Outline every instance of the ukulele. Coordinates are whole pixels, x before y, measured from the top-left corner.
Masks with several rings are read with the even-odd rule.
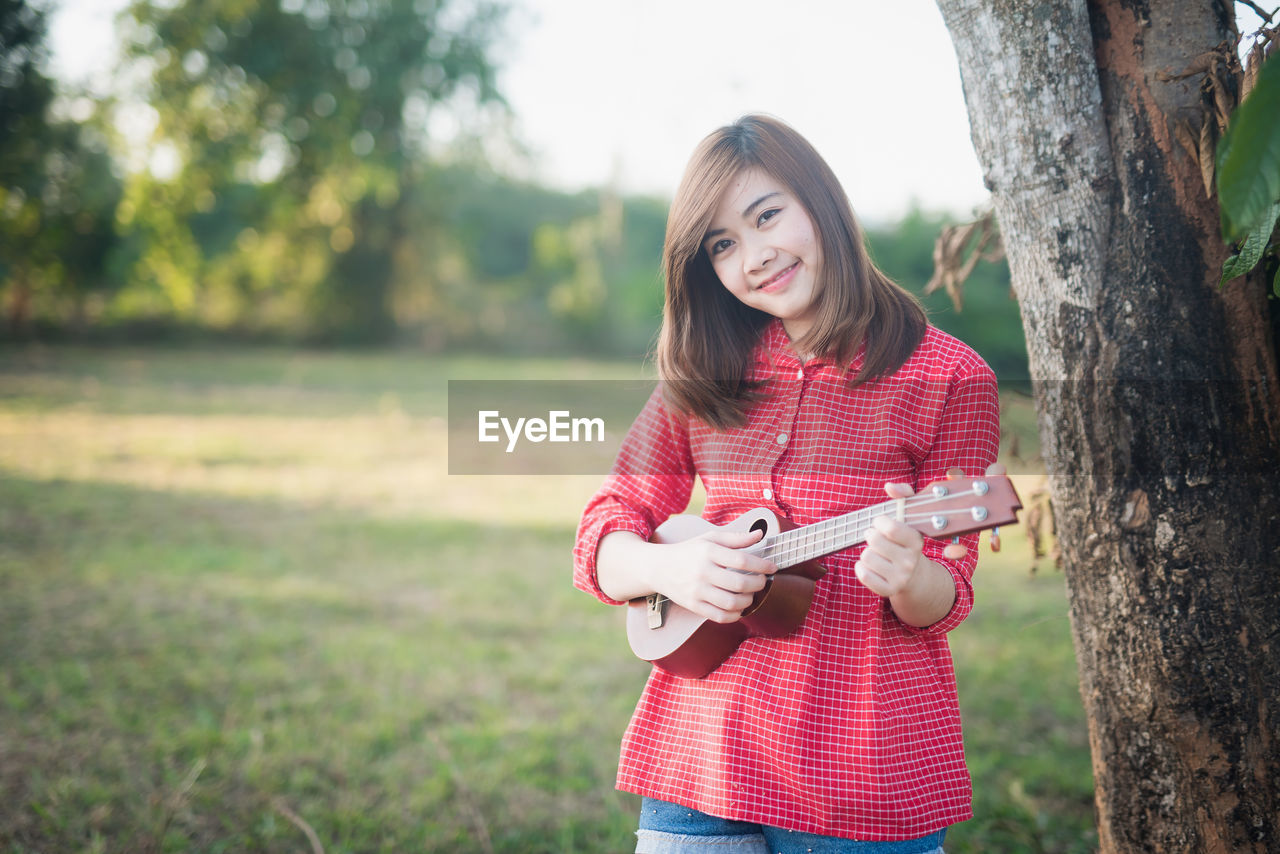
[[[722,624],[699,616],[657,593],[628,602],[627,635],[634,654],[673,675],[700,679],[715,670],[749,637],[781,638],[797,630],[807,614],[817,581],[827,572],[816,559],[863,542],[872,519],[889,514],[931,538],[952,537],[1014,523],[1022,505],[1007,475],[990,475],[979,477],[952,477],[934,483],[912,497],[891,500],[799,528],[765,508],[752,509],[723,527],[735,531],[762,531],[764,536],[746,550],[774,562],[779,567],[736,622]],[[675,515],[659,526],[649,541],[664,544],[682,542],[718,527],[694,515]],[[998,551],[998,535],[993,533],[992,548]]]

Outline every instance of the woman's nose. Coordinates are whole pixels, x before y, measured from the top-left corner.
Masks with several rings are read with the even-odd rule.
[[[748,273],[758,271],[766,267],[769,262],[776,258],[777,252],[772,246],[762,243],[751,247],[747,254]]]

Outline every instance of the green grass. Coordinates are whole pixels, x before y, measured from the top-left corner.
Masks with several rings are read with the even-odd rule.
[[[326,851],[607,852],[631,850],[636,799],[612,790],[618,742],[647,670],[627,652],[619,614],[570,588],[568,558],[578,511],[598,477],[451,477],[445,472],[445,379],[632,376],[633,365],[272,351],[0,349],[0,852],[308,851],[312,832]],[[978,817],[950,832],[947,851],[1089,851],[1094,847],[1087,739],[1075,681],[1062,576],[1046,565],[1033,575],[1025,543],[1014,529],[1001,555],[982,558],[974,616],[953,635]],[[1012,420],[1031,424],[1024,402]]]

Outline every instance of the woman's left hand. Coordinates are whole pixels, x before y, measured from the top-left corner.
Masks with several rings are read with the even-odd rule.
[[[926,560],[922,552],[924,537],[915,529],[889,516],[881,516],[874,519],[866,535],[866,545],[854,568],[856,576],[868,588],[882,597],[893,597],[906,588]],[[910,484],[885,484],[886,493],[892,498],[908,498],[915,493]]]
[[[866,537],[866,546],[854,568],[858,579],[872,591],[884,597],[895,597],[905,589],[922,573],[922,569],[933,562],[923,555],[923,536],[913,528],[890,516],[882,516],[874,519]],[[886,483],[885,490],[890,498],[910,498],[915,490],[908,484]],[[967,554],[967,548],[957,543],[948,543],[942,555],[949,559],[961,559]],[[985,470],[988,475],[1005,475],[1005,467],[999,463],[994,463]]]

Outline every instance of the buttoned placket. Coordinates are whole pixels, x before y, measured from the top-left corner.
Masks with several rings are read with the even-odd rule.
[[[778,370],[778,379],[787,378],[784,408],[778,420],[778,429],[774,436],[774,441],[768,473],[769,483],[760,493],[766,501],[771,501],[786,514],[790,514],[792,507],[779,497],[775,488],[785,467],[785,459],[790,449],[805,390],[806,378],[805,365],[797,362],[793,381],[790,378],[788,370]]]

